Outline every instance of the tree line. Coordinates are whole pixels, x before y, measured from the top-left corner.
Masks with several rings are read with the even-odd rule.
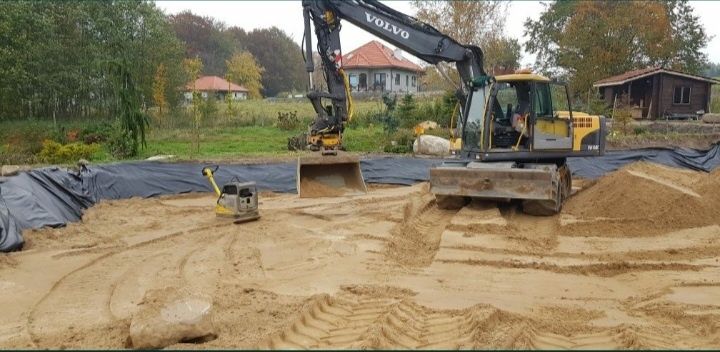
[[[545,9],[537,20],[526,20],[525,25],[528,38],[526,49],[537,56],[536,66],[541,72],[567,80],[579,95],[587,94],[595,81],[631,70],[655,66],[659,66],[695,74],[702,74],[708,67],[708,57],[701,50],[707,46],[709,38],[694,11],[687,0],[670,0],[666,1],[556,1],[545,5]]]
[[[160,105],[161,109],[175,107],[181,101],[183,88],[188,82],[188,73],[182,62],[186,58],[199,59],[203,64],[202,74],[227,77],[246,84],[256,95],[273,96],[279,93],[304,89],[304,73],[299,45],[278,28],[259,29],[248,32],[238,27],[226,27],[223,23],[187,12],[167,16],[151,1],[93,1],[86,2],[0,2],[0,119],[25,118],[87,118],[120,116],[124,107],[122,89],[128,87],[128,78],[137,92],[137,101],[131,102],[143,108]]]
[[[182,98],[181,92],[189,80],[186,58],[202,63],[202,74],[223,76],[248,87],[252,96],[275,96],[305,89],[306,79],[300,48],[294,39],[276,27],[247,31],[188,11],[167,16],[151,1],[53,2],[0,2],[0,119],[17,118],[79,118],[120,116],[129,103],[143,109],[157,105],[161,111],[177,106]],[[567,80],[575,91],[584,96],[594,81],[632,69],[658,65],[697,74],[718,72],[717,65],[709,65],[703,50],[709,39],[692,8],[686,0],[638,2],[598,1],[556,1],[548,3],[538,19],[525,21],[527,40],[525,49],[536,56],[535,68],[542,73]],[[431,24],[461,42],[478,45],[485,51],[485,65],[488,72],[512,71],[520,66],[521,46],[517,39],[509,37],[502,31],[509,14],[507,1],[447,1],[417,0],[412,3],[417,11],[416,17]],[[443,77],[457,78],[448,65],[443,76],[431,67],[422,78],[424,89],[448,89]],[[130,102],[124,89],[131,86],[135,97]]]

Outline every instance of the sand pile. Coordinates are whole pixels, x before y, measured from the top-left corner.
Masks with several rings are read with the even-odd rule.
[[[570,198],[564,208],[564,212],[580,218],[590,219],[595,218],[603,218],[644,221],[656,228],[674,229],[712,225],[718,223],[718,210],[720,206],[720,200],[714,193],[718,186],[717,175],[670,168],[656,164],[642,163],[634,163],[604,177],[594,185]]]

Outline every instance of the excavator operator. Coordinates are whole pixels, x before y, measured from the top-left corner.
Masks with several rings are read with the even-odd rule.
[[[511,123],[513,128],[519,133],[527,137],[527,132],[525,126],[526,122],[529,115],[530,101],[530,91],[528,83],[516,83],[515,86],[518,101],[513,115]]]

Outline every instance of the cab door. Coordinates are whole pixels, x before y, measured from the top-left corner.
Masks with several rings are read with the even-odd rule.
[[[532,144],[534,150],[572,150],[573,142],[573,138],[570,108],[569,108],[567,92],[563,85],[546,82],[535,82],[532,94],[533,105]],[[564,108],[568,110],[559,110]]]

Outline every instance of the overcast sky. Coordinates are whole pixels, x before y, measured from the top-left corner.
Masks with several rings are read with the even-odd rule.
[[[276,26],[288,33],[298,44],[302,38],[303,26],[302,14],[300,1],[157,1],[157,6],[169,14],[173,14],[186,10],[190,10],[195,14],[212,17],[223,22],[229,26],[237,26],[248,30]],[[720,63],[720,21],[717,17],[720,13],[720,1],[690,1],[708,34],[712,37],[705,51],[712,62]],[[514,1],[510,3],[505,31],[509,36],[519,39],[521,43],[525,42],[523,23],[528,18],[537,19],[544,7],[540,1]],[[341,33],[341,38],[344,52],[348,52],[373,39],[379,39],[372,35],[345,21]],[[409,1],[384,1],[387,5],[407,14],[414,15],[415,11]],[[524,52],[521,62],[522,66],[531,66],[534,62],[534,56]]]

